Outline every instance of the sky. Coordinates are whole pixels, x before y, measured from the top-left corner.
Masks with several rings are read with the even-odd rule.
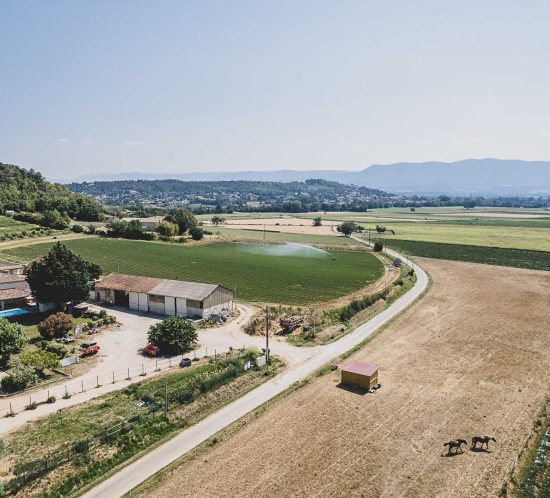
[[[50,178],[66,179],[89,174],[137,171],[159,173],[288,169],[362,169],[374,163],[445,161],[486,157],[550,161],[550,1],[417,1],[363,0],[231,1],[3,0],[0,5],[0,161],[38,170]]]

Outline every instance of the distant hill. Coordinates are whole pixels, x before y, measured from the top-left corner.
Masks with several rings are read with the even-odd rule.
[[[240,180],[290,182],[295,181],[302,182],[308,179],[316,178],[378,189],[388,192],[410,194],[414,193],[423,194],[482,195],[490,196],[497,195],[550,195],[550,161],[541,161],[489,159],[470,159],[449,163],[441,162],[376,164],[359,171],[323,170],[298,171],[292,170],[223,172],[201,172],[174,174],[130,173],[91,175],[76,178],[75,182],[92,181],[175,179],[190,181],[217,181]]]
[[[47,212],[49,217],[62,215],[85,221],[96,221],[102,218],[102,209],[92,197],[81,195],[76,195],[62,185],[49,182],[38,172],[32,169],[28,170],[14,165],[0,163],[0,212],[15,211],[17,216],[21,213],[26,213],[25,221],[41,223],[43,219],[39,217]]]

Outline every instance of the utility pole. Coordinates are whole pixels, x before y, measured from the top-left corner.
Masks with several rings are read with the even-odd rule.
[[[168,401],[167,388],[167,384],[165,381],[165,391],[164,410],[164,415],[166,420],[168,420]]]
[[[266,306],[266,354],[266,363],[270,362],[269,361],[269,308],[270,307]]]
[[[371,230],[372,229],[368,228],[368,244],[370,247],[371,243]]]

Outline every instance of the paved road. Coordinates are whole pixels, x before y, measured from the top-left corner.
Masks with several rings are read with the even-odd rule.
[[[308,376],[341,354],[351,349],[366,339],[382,326],[387,323],[417,299],[428,286],[428,276],[418,265],[414,265],[418,281],[413,288],[386,309],[338,341],[319,348],[307,359],[300,364],[291,367],[282,374],[264,384],[204,419],[199,423],[180,433],[165,443],[124,468],[85,494],[85,498],[107,498],[120,497],[210,437],[294,384]],[[408,259],[391,250],[386,251],[394,257],[398,256],[408,265],[412,264]]]

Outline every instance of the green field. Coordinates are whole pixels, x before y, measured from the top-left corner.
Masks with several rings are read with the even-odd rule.
[[[422,241],[397,240],[387,240],[387,245],[409,255],[441,259],[471,262],[493,265],[505,266],[550,271],[550,252],[502,248],[483,247],[467,245],[426,242]]]
[[[36,230],[41,228],[36,225],[23,222],[17,221],[9,217],[0,216],[0,237],[5,237],[9,235],[16,238],[20,234],[24,232],[29,232],[32,230]]]
[[[302,250],[289,254],[281,248],[280,255],[273,255],[271,248],[280,246],[261,246],[248,244],[218,243],[184,246],[186,245],[98,238],[68,240],[63,243],[84,258],[100,265],[104,273],[115,272],[203,282],[219,283],[232,289],[237,288],[237,298],[247,301],[302,305],[326,301],[362,288],[382,276],[384,267],[377,258],[364,251],[331,250],[326,254],[310,249],[306,256]],[[0,258],[26,262],[47,253],[53,242],[9,249],[0,253]]]
[[[366,228],[374,230],[377,224],[388,228],[382,238],[387,239],[411,240],[455,244],[550,251],[550,211],[538,210],[497,208],[493,209],[481,208],[474,210],[467,210],[456,208],[418,208],[415,212],[402,208],[378,209],[364,213],[342,212],[338,213],[309,213],[298,217],[311,218],[318,214],[326,221],[356,221]]]

